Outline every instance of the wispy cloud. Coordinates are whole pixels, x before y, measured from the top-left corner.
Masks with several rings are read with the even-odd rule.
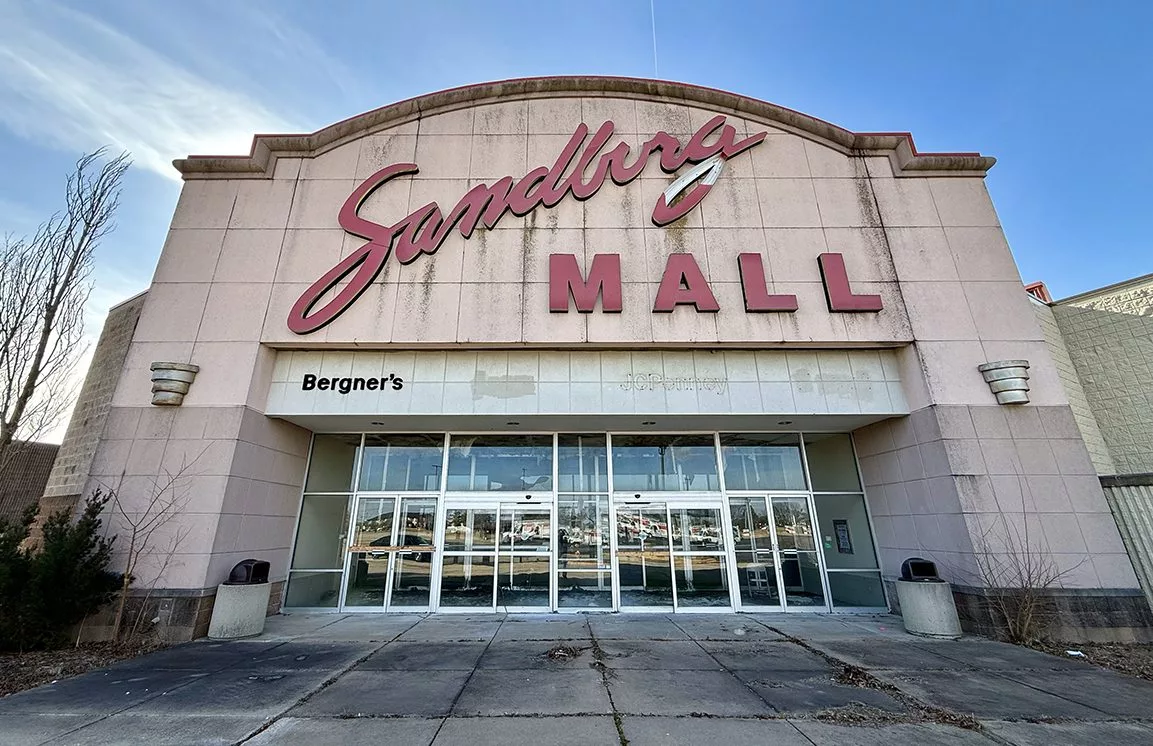
[[[0,122],[23,138],[70,150],[87,149],[109,143],[132,152],[136,164],[169,178],[178,178],[170,160],[192,153],[247,153],[253,133],[265,131],[294,131],[300,128],[241,91],[225,88],[199,76],[160,53],[85,13],[48,4],[10,4],[0,0]]]
[[[46,216],[41,215],[28,204],[0,197],[0,237],[10,233],[17,236],[31,233]]]

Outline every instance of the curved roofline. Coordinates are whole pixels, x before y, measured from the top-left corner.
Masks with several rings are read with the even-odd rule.
[[[638,78],[599,76],[560,76],[525,78],[468,85],[414,97],[359,114],[309,134],[256,134],[248,156],[190,156],[172,163],[186,178],[271,178],[277,157],[308,157],[355,136],[437,114],[494,101],[552,97],[570,95],[645,98],[664,101],[676,99],[701,107],[726,109],[752,119],[766,120],[784,129],[858,155],[889,155],[896,176],[983,176],[996,160],[978,153],[919,153],[909,132],[857,133],[785,107],[721,90],[689,84]]]

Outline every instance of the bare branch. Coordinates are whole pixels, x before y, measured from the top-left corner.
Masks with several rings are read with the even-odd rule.
[[[126,152],[112,158],[104,148],[82,156],[65,182],[65,210],[48,218],[30,237],[5,236],[0,251],[0,471],[11,458],[16,440],[36,440],[58,424],[71,408],[74,366],[83,354],[84,311],[91,289],[90,279],[94,253],[101,240],[113,229],[122,180],[131,162]]]

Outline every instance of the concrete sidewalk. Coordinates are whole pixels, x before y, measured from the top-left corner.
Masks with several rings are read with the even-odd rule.
[[[627,744],[632,746],[716,743],[965,745],[970,744],[1153,744],[1153,685],[1085,664],[979,638],[950,642],[927,641],[904,634],[898,618],[777,615],[609,615],[477,615],[473,616],[288,615],[272,618],[261,638],[225,643],[201,641],[180,646],[0,700],[0,744],[305,744],[309,746],[355,743],[416,745]]]

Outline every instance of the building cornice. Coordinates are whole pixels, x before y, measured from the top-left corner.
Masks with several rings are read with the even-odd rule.
[[[782,106],[719,90],[682,83],[622,77],[567,76],[526,78],[464,86],[407,99],[350,118],[309,134],[256,134],[249,155],[231,156],[192,156],[172,162],[185,179],[224,178],[271,178],[278,157],[312,157],[353,139],[425,117],[499,101],[576,96],[621,97],[683,103],[709,109],[728,111],[748,119],[761,121],[837,149],[848,155],[889,156],[895,176],[984,176],[996,159],[976,153],[919,153],[909,132],[857,133]]]

